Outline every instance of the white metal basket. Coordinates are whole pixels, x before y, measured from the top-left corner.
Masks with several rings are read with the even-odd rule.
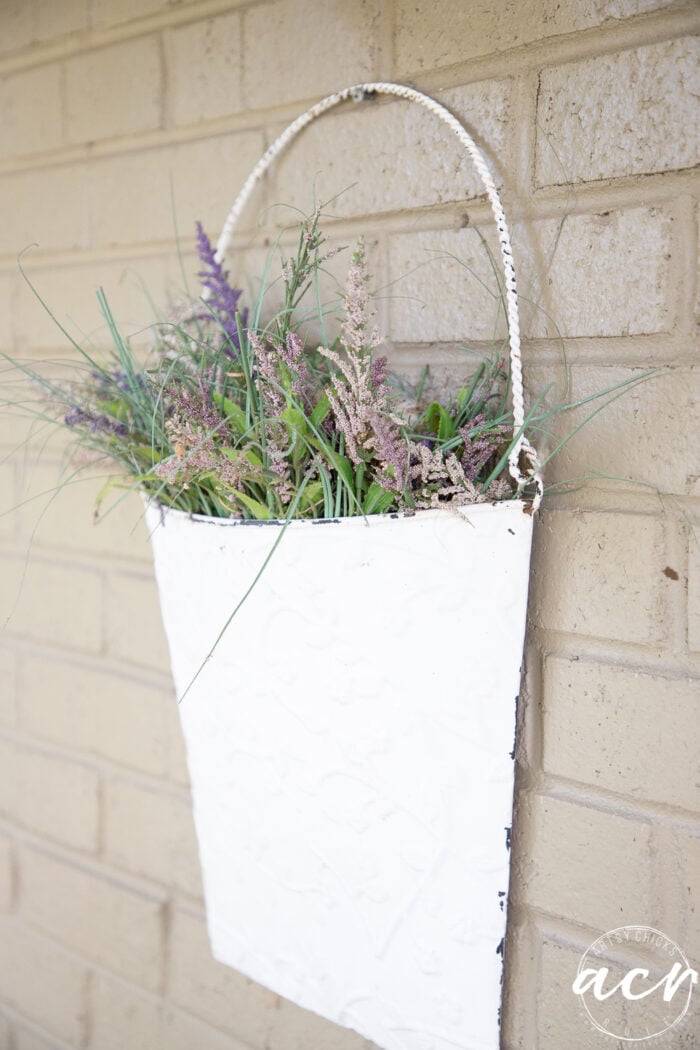
[[[392,1050],[497,1050],[509,866],[507,839],[512,810],[515,713],[523,646],[534,500],[518,499],[447,510],[324,521],[291,521],[260,578],[250,590],[283,527],[282,523],[222,521],[148,508],[156,570],[176,689],[181,696],[199,672],[181,707],[213,956],[293,1001]],[[285,145],[310,121],[344,100],[386,93],[421,103],[453,129],[472,157],[492,203],[502,249],[508,311],[515,443],[509,467],[519,486],[539,485],[532,452],[522,433],[524,416],[514,269],[506,220],[487,166],[464,127],[435,100],[398,84],[364,84],[330,96],[294,122],[267,152],[242,189],[216,248],[222,259],[237,219],[254,184]],[[238,602],[251,592],[203,669],[202,662]]]

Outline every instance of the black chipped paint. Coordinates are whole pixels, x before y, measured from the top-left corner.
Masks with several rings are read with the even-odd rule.
[[[506,833],[506,846],[507,850],[511,850],[511,839],[512,827],[508,826],[504,829]]]

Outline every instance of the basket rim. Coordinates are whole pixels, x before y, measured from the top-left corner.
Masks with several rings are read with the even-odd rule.
[[[157,516],[159,520],[154,523],[155,528],[165,524],[167,518],[198,525],[206,524],[226,528],[235,527],[292,528],[296,531],[302,527],[309,528],[323,526],[366,527],[385,525],[399,521],[425,521],[437,518],[444,519],[447,515],[459,517],[468,520],[470,516],[492,513],[496,508],[512,515],[521,514],[532,519],[534,515],[532,501],[519,498],[508,500],[488,501],[441,508],[428,508],[409,513],[398,511],[380,514],[356,515],[328,518],[256,519],[223,518],[199,514],[193,514],[177,508],[168,507],[151,500],[146,502],[146,513],[153,517]]]

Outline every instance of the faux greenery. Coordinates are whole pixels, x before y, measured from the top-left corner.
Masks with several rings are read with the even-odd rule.
[[[390,375],[373,318],[364,246],[361,241],[353,254],[342,302],[342,333],[331,343],[308,336],[309,298],[322,333],[327,309],[321,302],[317,282],[328,256],[317,212],[301,223],[295,253],[281,259],[282,304],[271,313],[266,312],[270,290],[265,279],[249,308],[244,308],[242,293],[232,287],[201,226],[196,230],[203,296],[187,306],[176,321],[157,326],[155,347],[144,361],[119,330],[103,292],[98,297],[114,346],[101,358],[75,343],[80,356],[67,383],[50,379],[28,366],[11,363],[42,388],[41,416],[69,429],[81,450],[114,465],[113,483],[138,488],[165,506],[203,515],[259,519],[324,518],[402,511],[511,498],[517,494],[508,474],[508,455],[514,438],[501,346],[491,359],[482,359],[469,383],[443,398],[431,397],[427,371],[415,387]],[[543,411],[539,397],[526,420],[526,432],[536,438],[553,411]]]

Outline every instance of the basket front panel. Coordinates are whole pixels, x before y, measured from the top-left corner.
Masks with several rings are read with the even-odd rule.
[[[188,754],[211,941],[216,957],[298,1004],[361,1033],[388,1050],[497,1049],[501,962],[497,949],[504,935],[509,858],[505,840],[512,809],[514,723],[523,641],[532,520],[514,503],[471,508],[464,515],[429,511],[411,518],[294,525],[287,530],[265,571],[179,707]],[[184,692],[236,604],[251,583],[277,537],[277,526],[242,527],[192,521],[171,512],[153,536],[161,601],[178,695]]]

